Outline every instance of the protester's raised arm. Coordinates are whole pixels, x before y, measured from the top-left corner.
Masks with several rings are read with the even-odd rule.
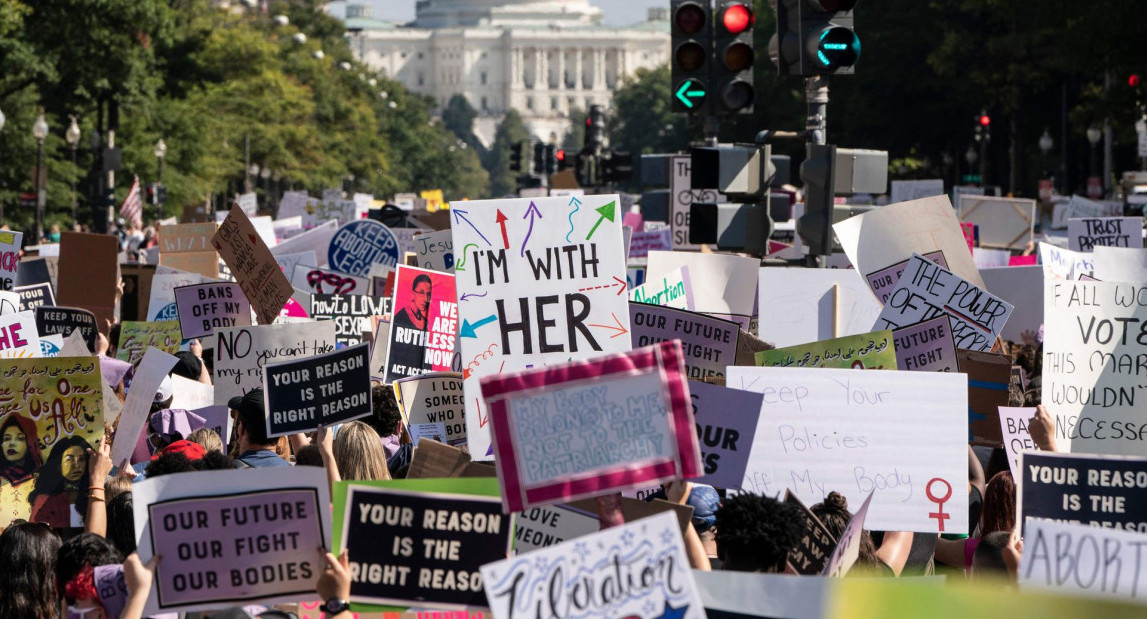
[[[124,564],[124,577],[128,592],[128,598],[119,619],[142,619],[144,610],[150,591],[156,565],[161,559],[161,555],[155,555],[145,565],[140,559],[138,553],[131,553]]]
[[[88,490],[89,497],[87,510],[84,521],[84,531],[106,538],[106,524],[107,516],[105,491],[104,484],[113,467],[110,456],[111,442],[106,434],[100,439],[96,450],[87,449],[90,486]]]
[[[319,424],[316,440],[327,476],[332,500],[333,500],[333,492],[335,483],[342,480],[333,453],[333,435],[328,428]]]
[[[1055,423],[1053,419],[1045,406],[1039,404],[1036,408],[1036,414],[1029,420],[1028,429],[1033,441],[1038,448],[1043,451],[1054,452],[1058,451],[1055,436]]]

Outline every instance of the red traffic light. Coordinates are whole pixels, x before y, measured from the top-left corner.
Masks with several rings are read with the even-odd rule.
[[[986,114],[982,114],[979,118],[979,125],[986,127],[990,125],[990,117]]]
[[[566,157],[564,149],[556,150],[554,154],[557,161],[565,161],[565,157]]]
[[[704,27],[706,18],[705,12],[700,5],[692,3],[681,5],[673,17],[674,22],[681,31],[686,34],[694,34],[700,31]]]
[[[1128,81],[1129,86],[1133,87],[1138,87],[1141,81],[1139,74],[1130,74]]]
[[[731,34],[739,34],[749,29],[753,26],[755,20],[753,12],[747,5],[741,4],[735,4],[728,7],[721,16],[721,22],[727,32]]]

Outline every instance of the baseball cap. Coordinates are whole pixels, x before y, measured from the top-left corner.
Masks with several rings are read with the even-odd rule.
[[[694,507],[692,522],[698,533],[702,533],[714,526],[717,512],[720,507],[720,496],[712,486],[694,483],[685,504]],[[663,488],[648,496],[645,500],[660,499],[666,500],[667,496]]]
[[[152,460],[158,459],[161,455],[169,453],[181,453],[189,460],[199,460],[203,458],[206,452],[205,448],[201,445],[187,440],[179,440],[168,445],[152,456]]]
[[[238,411],[244,415],[257,412],[260,416],[265,414],[264,401],[264,392],[262,388],[258,388],[248,392],[242,396],[236,396],[229,399],[227,408]]]
[[[163,379],[154,397],[154,402],[163,402],[171,398],[173,394],[173,384],[170,375],[166,375]]]

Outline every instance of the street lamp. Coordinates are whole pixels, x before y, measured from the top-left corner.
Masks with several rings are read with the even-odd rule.
[[[1044,171],[1043,176],[1049,176],[1047,158],[1049,153],[1054,145],[1053,140],[1049,133],[1048,129],[1045,126],[1045,130],[1039,139],[1038,144],[1043,156],[1043,167]]]
[[[167,146],[161,137],[156,143],[154,147],[154,154],[157,159],[157,183],[162,184],[163,164],[167,150]]]
[[[1091,158],[1091,176],[1098,176],[1097,163],[1097,147],[1102,137],[1102,132],[1098,127],[1090,126],[1086,132],[1086,136],[1092,147]]]
[[[37,140],[37,156],[36,179],[37,193],[35,219],[35,243],[38,245],[43,237],[43,217],[46,199],[45,174],[43,168],[43,142],[49,133],[49,128],[44,116],[43,108],[40,108],[40,113],[32,128],[33,137]]]
[[[81,136],[81,132],[76,119],[75,115],[70,115],[71,122],[65,133],[65,138],[71,152],[71,161],[74,168],[76,164],[76,151]],[[77,203],[75,189],[75,182],[74,177],[70,184],[71,194],[71,207],[73,224],[75,224],[77,217]]]

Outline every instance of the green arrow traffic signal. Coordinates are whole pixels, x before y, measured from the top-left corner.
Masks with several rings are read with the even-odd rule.
[[[687,79],[681,83],[680,87],[675,92],[675,96],[681,103],[686,108],[691,110],[700,105],[704,102],[707,95],[704,85],[699,80],[691,79]]]

